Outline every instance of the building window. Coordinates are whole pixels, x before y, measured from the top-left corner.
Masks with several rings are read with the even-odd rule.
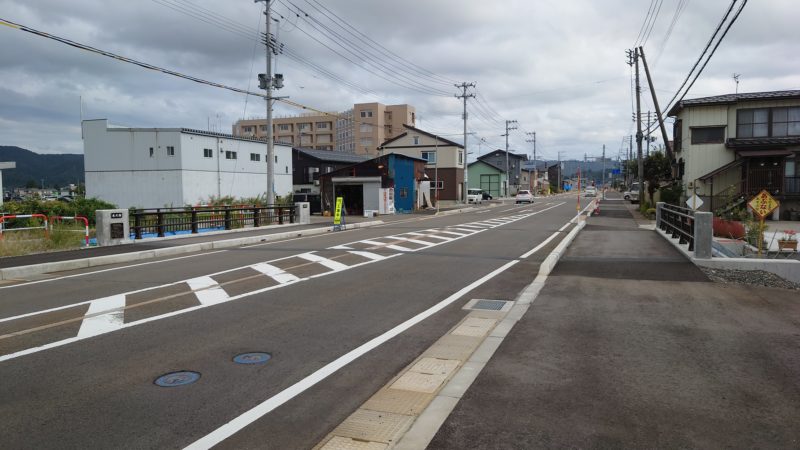
[[[443,180],[440,180],[436,181],[431,181],[431,189],[434,190],[440,190],[444,189],[444,182]]]
[[[363,133],[371,133],[373,129],[372,125],[371,124],[361,123],[360,126],[359,131]]]
[[[800,135],[800,107],[794,107],[790,108],[777,108],[773,109],[772,137],[796,136]]]
[[[372,146],[372,138],[361,138],[360,141],[361,146],[365,146],[368,147]]]
[[[278,127],[279,130],[282,131],[289,131],[290,129],[290,124],[279,124]]]
[[[407,198],[408,196],[408,188],[402,187],[399,190],[399,197],[402,198]]]
[[[420,145],[420,136],[414,136],[412,137],[413,141],[413,145]]]
[[[151,147],[149,149],[149,155],[151,158],[154,157],[154,149],[155,148]]]
[[[288,166],[285,166],[285,173],[288,174],[289,172],[288,170]]]
[[[166,152],[167,156],[175,156],[175,150],[174,146],[167,146],[166,148]]]
[[[255,153],[251,153],[250,156],[250,160],[254,162],[259,162],[260,160],[260,154]]]
[[[276,155],[274,155],[274,162],[277,163],[278,163],[278,156]]]
[[[267,130],[267,126],[265,125],[260,125],[259,129],[260,129],[261,132],[266,132]]]
[[[213,151],[212,149],[204,148],[203,151],[203,156],[206,158],[212,158],[213,156]]]
[[[253,131],[253,127],[251,126],[247,126],[243,127],[243,132],[246,133],[252,133]]]
[[[231,160],[236,160],[237,158],[237,152],[233,151],[225,151],[225,153],[226,159]]]
[[[725,126],[716,126],[714,127],[691,127],[691,144],[700,144],[723,143],[725,136]]]
[[[421,153],[421,158],[427,161],[428,164],[432,164],[436,163],[436,152],[434,151],[424,151],[422,152]]]
[[[738,138],[767,137],[769,133],[769,111],[766,107],[759,109],[745,109],[737,111],[737,132],[736,134]]]
[[[320,130],[323,129],[328,129],[329,127],[329,123],[325,122],[317,122],[316,125],[316,129]]]
[[[373,117],[373,114],[371,110],[364,110],[360,111],[360,117],[363,118],[369,118]]]
[[[458,164],[461,165],[463,164],[463,151],[459,150],[458,155]]]
[[[299,123],[298,126],[298,130],[301,131],[305,131],[310,130],[310,123]]]

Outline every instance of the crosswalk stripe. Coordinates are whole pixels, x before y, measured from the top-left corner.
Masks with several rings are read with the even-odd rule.
[[[349,266],[313,253],[305,253],[305,254],[296,255],[303,259],[320,264],[334,271],[340,271],[349,268]]]
[[[378,247],[382,247],[399,251],[408,252],[414,251],[409,248],[381,242],[372,240],[363,240],[359,242]]]
[[[478,231],[474,229],[455,227],[450,227],[447,229],[451,230],[464,231],[469,233],[470,235]]]
[[[186,282],[194,293],[201,305],[214,305],[228,300],[229,296],[216,280],[215,280],[209,276],[203,276],[187,280]]]
[[[117,330],[124,324],[124,308],[126,304],[125,295],[121,294],[95,300],[91,302],[80,327],[77,338],[85,338]]]
[[[428,238],[438,239],[446,241],[451,241],[454,239],[452,238],[443,236],[439,236],[434,234],[429,234],[425,236]]]
[[[452,231],[445,230],[441,230],[438,232],[443,233],[450,234],[462,237],[468,235],[468,233],[460,233]]]
[[[370,259],[374,261],[379,261],[387,258],[383,256],[375,253],[363,251],[349,251],[349,253],[364,257]]]
[[[260,263],[255,265],[251,266],[251,268],[273,279],[279,283],[284,284],[298,281],[300,278],[292,274],[288,273],[281,269],[272,265],[265,263]]]
[[[394,238],[405,241],[421,245],[428,246],[432,246],[436,244],[429,242],[411,238],[407,238],[400,236],[391,236]]]

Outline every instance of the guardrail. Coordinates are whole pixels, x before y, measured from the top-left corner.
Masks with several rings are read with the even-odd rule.
[[[57,221],[70,220],[77,222],[83,222],[84,226],[84,230],[68,230],[71,231],[84,231],[84,236],[85,246],[90,246],[89,235],[89,222],[87,218],[82,216],[54,216],[50,218],[51,228],[53,224]]]
[[[168,233],[175,233],[188,232],[195,234],[202,231],[219,230],[227,230],[249,226],[256,227],[273,224],[295,223],[295,205],[273,205],[271,206],[238,206],[145,209],[131,210],[130,214],[131,226],[135,239],[142,239],[145,234],[154,234],[159,237],[163,237]]]
[[[45,237],[49,236],[48,235],[48,219],[46,215],[42,214],[28,214],[24,215],[6,215],[0,216],[0,240],[2,240],[4,231],[17,231],[37,229],[43,229]],[[33,227],[5,228],[4,223],[9,220],[22,219],[30,219],[35,218],[43,220],[43,226]]]
[[[675,238],[679,239],[679,244],[688,244],[688,250],[694,252],[696,258],[706,259],[712,257],[712,212],[698,212],[691,209],[659,202],[656,211],[656,227]]]

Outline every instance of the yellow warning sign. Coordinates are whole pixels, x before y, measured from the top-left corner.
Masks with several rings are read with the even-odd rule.
[[[763,219],[775,210],[779,206],[779,202],[774,199],[766,190],[763,190],[753,198],[748,204],[748,205],[759,218]]]

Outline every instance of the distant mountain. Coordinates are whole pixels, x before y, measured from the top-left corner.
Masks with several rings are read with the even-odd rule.
[[[61,187],[71,184],[76,184],[84,182],[84,156],[80,154],[38,154],[25,149],[13,146],[0,146],[0,162],[16,162],[16,169],[2,170],[3,190],[9,190],[16,187],[25,187],[30,181],[34,182],[36,187],[40,187],[42,179],[46,188]]]

